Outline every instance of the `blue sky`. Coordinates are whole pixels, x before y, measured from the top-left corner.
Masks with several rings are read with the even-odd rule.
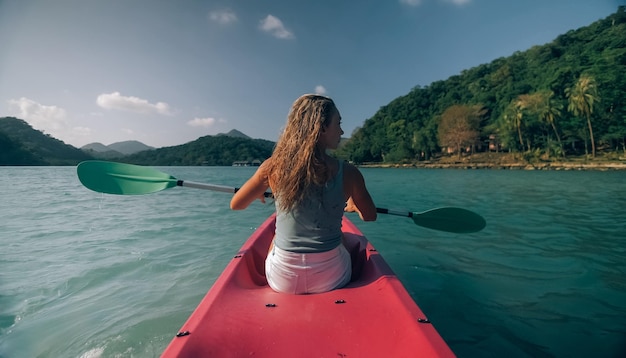
[[[205,135],[212,135],[236,129],[254,138],[277,140],[291,104],[300,94],[317,92],[333,97],[341,112],[346,137],[381,107],[417,86],[425,86],[481,64],[554,40],[559,34],[590,24],[615,12],[626,0],[332,0],[300,1],[224,0],[220,1],[162,0],[0,0],[0,116],[14,116],[26,120],[35,128],[77,147],[93,142],[107,144],[127,140],[137,140],[155,147],[183,144]]]

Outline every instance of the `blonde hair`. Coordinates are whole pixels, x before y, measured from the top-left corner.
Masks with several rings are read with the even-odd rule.
[[[267,175],[274,194],[281,209],[287,211],[294,208],[298,204],[308,195],[313,187],[324,185],[330,178],[330,171],[324,159],[324,148],[318,147],[318,140],[323,129],[330,124],[332,116],[338,111],[332,99],[320,95],[308,94],[300,97],[294,102],[290,110],[285,128],[276,145],[271,159],[268,163]]]

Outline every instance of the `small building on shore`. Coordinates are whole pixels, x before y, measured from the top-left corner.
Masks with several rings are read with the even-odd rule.
[[[258,166],[262,163],[260,160],[256,159],[255,160],[249,161],[237,161],[233,162],[232,166],[254,166],[254,167]]]

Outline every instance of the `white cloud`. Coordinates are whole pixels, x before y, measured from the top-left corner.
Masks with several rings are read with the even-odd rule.
[[[237,21],[237,17],[236,15],[232,10],[228,9],[224,9],[224,10],[213,11],[209,13],[209,19],[216,22],[220,24],[229,24]]]
[[[50,106],[41,104],[31,99],[23,97],[19,99],[12,99],[8,101],[9,107],[11,114],[26,121],[35,129],[50,135],[55,138],[65,141],[72,141],[76,140],[81,141],[91,136],[92,132],[91,128],[80,126],[71,127],[70,122],[67,117],[67,113],[64,109],[54,105]]]
[[[203,127],[207,128],[212,126],[216,123],[225,123],[226,121],[222,119],[216,119],[212,117],[200,118],[197,118],[197,117],[192,120],[188,121],[187,124],[192,127]]]
[[[327,92],[324,86],[320,85],[317,85],[315,88],[315,94],[324,95],[327,93]]]
[[[68,144],[71,144],[77,147],[79,147],[88,142],[92,142],[91,137],[92,139],[93,131],[91,128],[82,126],[76,126],[68,129],[51,134],[54,137],[63,141]]]
[[[272,15],[268,15],[265,19],[261,20],[260,29],[271,34],[275,37],[281,39],[291,39],[296,38],[292,32],[285,28],[281,20],[276,17]]]
[[[154,104],[151,103],[147,100],[131,96],[123,96],[118,92],[114,92],[109,94],[102,94],[97,97],[96,103],[101,107],[107,109],[114,109],[118,110],[149,114],[150,113],[155,113],[163,115],[170,115],[170,109],[168,104],[163,102],[158,102]]]
[[[67,114],[64,109],[56,106],[51,106],[43,105],[33,100],[23,97],[19,99],[12,99],[8,101],[10,110],[12,114],[21,119],[25,120],[36,129],[45,131],[52,135],[58,134],[59,131],[67,127]]]

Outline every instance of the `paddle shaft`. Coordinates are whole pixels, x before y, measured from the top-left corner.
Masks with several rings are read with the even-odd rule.
[[[378,214],[379,213],[393,215],[405,217],[413,217],[413,212],[402,211],[392,210],[393,209],[379,208],[377,206],[376,210]]]
[[[230,193],[236,193],[240,188],[226,186],[211,184],[201,183],[190,181],[181,180],[179,179],[176,183],[177,186],[193,188],[200,189],[216,191]],[[264,192],[264,196],[268,198],[274,196],[269,192]]]

